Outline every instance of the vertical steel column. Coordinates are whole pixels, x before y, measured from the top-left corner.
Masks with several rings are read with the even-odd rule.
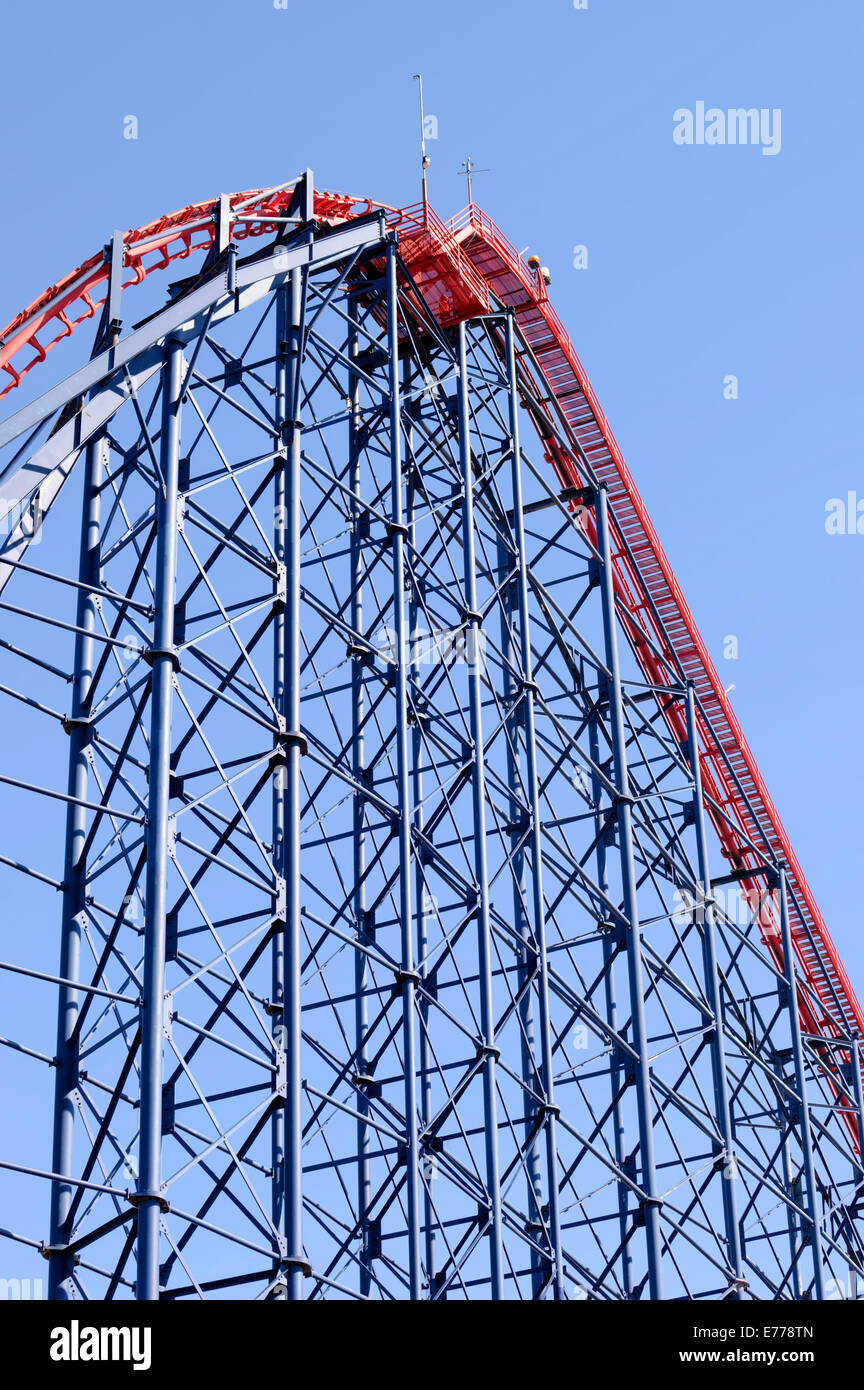
[[[713,1026],[710,1042],[714,1093],[718,1127],[723,1147],[722,1195],[729,1261],[735,1281],[734,1300],[740,1300],[743,1277],[742,1250],[735,1189],[736,1163],[729,1096],[724,1034],[724,1015],[717,962],[714,906],[711,882],[693,682],[687,682],[687,724],[688,756],[693,778],[693,812],[697,851],[697,861],[703,908],[702,937],[703,962],[707,1000],[713,1017]]]
[[[286,576],[286,474],[288,395],[287,331],[290,291],[284,284],[275,295],[276,335],[275,391],[276,456],[273,492],[274,517],[273,546],[277,567],[273,627],[273,691],[276,710],[285,719],[287,631],[285,601],[281,596]],[[285,1053],[285,1038],[282,1022],[284,1006],[285,964],[285,923],[280,918],[280,890],[285,878],[285,788],[286,774],[280,733],[277,732],[273,777],[272,813],[273,865],[276,887],[274,906],[275,921],[271,950],[271,1026],[276,1054]],[[284,1207],[285,1119],[284,1105],[277,1098],[271,1120],[271,1163],[272,1169],[271,1212],[273,1223],[281,1240],[285,1235],[285,1211]],[[278,1096],[279,1078],[278,1069],[273,1078],[274,1094]]]
[[[302,1222],[301,1021],[300,832],[301,802],[300,758],[304,741],[300,729],[300,703],[301,473],[302,424],[300,418],[303,321],[305,286],[301,268],[291,271],[288,335],[288,399],[290,407],[286,485],[286,623],[285,720],[286,724],[285,877],[286,902],[284,1030],[286,1057],[285,1155],[285,1218],[287,1299],[294,1302],[302,1299],[304,1273],[307,1267],[303,1251]]]
[[[404,561],[405,526],[403,521],[398,319],[397,253],[394,241],[388,243],[386,281],[389,366],[389,420],[391,475],[391,533],[394,594],[394,626],[396,646],[395,686],[399,865],[399,903],[401,942],[401,969],[397,978],[402,994],[403,1018],[403,1050],[406,1139],[406,1199],[408,1226],[408,1258],[410,1299],[419,1300],[421,1292],[420,1230],[418,1176],[419,1152],[416,1089],[415,990],[418,978],[414,965],[412,930],[411,842],[408,730],[407,661]]]
[[[501,615],[502,699],[507,727],[506,752],[508,798],[508,832],[515,847],[510,857],[513,886],[513,922],[521,943],[517,959],[517,985],[519,1000],[521,1071],[523,1084],[523,1117],[526,1136],[533,1134],[537,1116],[535,1065],[536,1047],[533,1004],[530,982],[533,971],[531,965],[531,930],[526,908],[526,883],[522,809],[519,790],[518,707],[511,668],[516,668],[512,629],[513,558],[500,537],[497,544]],[[529,1141],[526,1137],[525,1162],[528,1203],[527,1232],[535,1237],[542,1231],[542,1177],[538,1139],[534,1134]],[[545,1280],[543,1259],[533,1244],[530,1253],[533,1299],[541,1298]]]
[[[499,1052],[495,1044],[492,992],[492,961],[486,833],[485,757],[482,711],[483,689],[480,668],[481,616],[477,610],[477,593],[473,503],[473,475],[470,442],[470,416],[465,322],[458,327],[459,376],[458,397],[458,425],[460,464],[462,477],[462,530],[466,611],[462,616],[466,634],[466,652],[470,729],[473,747],[473,772],[472,779],[474,863],[477,891],[478,968],[482,1041],[486,1183],[489,1202],[490,1286],[493,1301],[503,1298],[501,1207],[498,1150],[495,1062]]]
[[[526,764],[525,779],[529,805],[532,877],[533,952],[536,958],[542,1082],[544,1097],[548,1198],[548,1217],[554,1297],[558,1301],[565,1297],[560,1222],[560,1209],[557,1168],[557,1119],[559,1111],[554,1099],[554,1066],[550,1014],[542,865],[542,842],[536,748],[534,698],[537,687],[533,679],[521,474],[521,454],[518,411],[519,405],[512,310],[506,315],[506,360],[512,477],[513,531],[516,548],[517,576],[516,586],[520,636],[521,692],[523,702]]]
[[[810,1240],[814,1270],[814,1290],[817,1300],[824,1300],[825,1293],[820,1224],[818,1218],[818,1193],[816,1187],[810,1119],[806,1090],[806,1076],[799,1013],[796,979],[788,905],[785,868],[780,868],[778,877],[781,933],[792,1051],[797,1095],[799,1099],[800,1140],[802,1148],[804,1184],[804,1206],[811,1224]]]
[[[85,905],[87,864],[80,859],[87,832],[87,812],[81,803],[87,799],[90,736],[89,713],[94,662],[94,643],[91,634],[96,626],[97,608],[95,595],[82,588],[78,593],[70,720],[66,723],[70,739],[67,789],[69,797],[66,820],[59,975],[65,980],[79,980],[81,920]],[[57,1030],[52,1172],[71,1176],[78,1077],[78,1045],[75,1033],[78,1011],[78,991],[71,985],[59,989]],[[98,586],[100,575],[100,485],[108,448],[102,437],[87,445],[84,479],[78,579],[83,585]],[[71,1299],[70,1281],[74,1265],[62,1251],[71,1237],[67,1219],[75,1189],[58,1181],[51,1186],[48,1286],[48,1299]]]
[[[151,666],[151,702],[149,791],[147,816],[140,1111],[139,1170],[137,1200],[137,1299],[145,1302],[159,1299],[159,1255],[161,1211],[164,1201],[161,1188],[163,1029],[167,876],[169,863],[168,822],[173,684],[178,662],[174,644],[174,612],[177,557],[181,374],[183,366],[183,344],[172,339],[166,344],[162,378],[160,461],[163,482],[156,498],[157,539],[153,644],[145,658]]]
[[[358,1109],[361,1118],[357,1122],[357,1218],[361,1236],[359,1292],[367,1298],[372,1288],[369,1213],[372,1197],[370,1160],[371,1132],[365,1117],[369,1115],[368,1006],[366,993],[369,983],[368,957],[362,948],[355,951],[355,1033]],[[358,644],[352,652],[351,682],[352,700],[352,774],[355,785],[353,800],[353,911],[358,944],[361,948],[368,940],[366,893],[366,804],[362,789],[366,777],[364,728],[365,716],[364,664],[365,650]],[[349,485],[352,493],[350,552],[351,582],[351,628],[358,637],[363,633],[363,546],[364,512],[359,500],[362,483],[362,453],[360,445],[360,376],[351,366],[348,373]],[[352,296],[348,310],[351,321],[348,344],[349,359],[353,362],[359,352],[356,299]]]
[[[436,1174],[437,1156],[427,1150],[424,1154],[422,1195],[425,1274],[430,1299],[434,1299],[437,1291],[437,1246],[432,1191]],[[418,1105],[421,1132],[425,1135],[432,1111],[432,1069],[428,1030],[429,1002],[422,993],[417,1007],[420,1020],[418,1051],[419,1081]],[[423,862],[415,853],[415,870],[416,958],[419,979],[427,989],[428,916],[431,906],[431,895],[427,892]],[[423,783],[423,726],[425,711],[417,708],[412,727],[412,826],[414,835],[419,838],[424,826]],[[416,514],[418,481],[414,455],[413,410],[405,409],[406,446],[411,463],[406,486],[406,522],[411,550],[417,551]],[[418,585],[422,582],[416,574],[409,590],[409,627],[411,639],[410,679],[419,685],[421,652],[417,641],[419,609]],[[408,394],[412,381],[412,359],[407,355],[403,363],[403,388]],[[431,644],[425,647],[431,656]]]
[[[617,788],[617,813],[624,915],[626,919],[627,951],[633,1045],[639,1058],[635,1081],[637,1098],[643,1198],[643,1216],[646,1234],[649,1291],[651,1300],[662,1299],[662,1250],[653,1138],[649,1058],[645,1022],[641,941],[635,871],[631,813],[631,800],[617,641],[617,625],[606,487],[602,484],[595,493],[597,545],[601,561],[600,575],[606,663],[608,673],[609,716],[615,781]]]
[[[619,1168],[624,1171],[627,1165],[627,1156],[622,1097],[623,1068],[617,1044],[610,1060],[610,1081],[615,1158]],[[597,772],[592,770],[591,783],[595,812],[596,860],[599,889],[608,896],[608,876],[605,816],[602,808],[603,786]],[[627,1236],[630,1189],[620,1179],[617,1184],[618,1197],[622,1287],[626,1298],[632,1297],[632,1252]],[[610,931],[605,930],[602,941],[602,953],[604,969],[604,997],[606,1018],[610,1028],[617,1034],[618,1020],[614,965],[616,950]],[[589,745],[592,762],[598,768],[600,761],[600,753],[597,711],[589,720]]]
[[[793,1170],[791,1154],[787,1130],[787,1117],[782,1107],[777,1110],[778,1128],[783,1135],[782,1142],[782,1153],[784,1184],[785,1191],[791,1202],[799,1206],[802,1202],[800,1177]],[[802,1301],[802,1290],[800,1272],[801,1253],[798,1241],[799,1226],[797,1212],[787,1203],[786,1208],[788,1238],[790,1254],[791,1285],[794,1301]]]

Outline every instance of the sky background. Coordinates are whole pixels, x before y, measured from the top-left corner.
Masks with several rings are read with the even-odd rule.
[[[551,297],[582,358],[725,683],[859,996],[864,996],[864,956],[857,899],[864,813],[864,744],[860,730],[864,660],[860,626],[864,536],[826,534],[826,502],[855,490],[862,499],[860,59],[864,10],[856,0],[725,0],[589,0],[585,11],[568,0],[449,0],[384,7],[353,0],[224,3],[153,0],[145,6],[45,1],[6,9],[0,70],[5,108],[0,323],[104,243],[110,234],[219,192],[275,184],[310,165],[320,186],[403,204],[419,199],[417,88],[411,74],[423,70],[427,112],[437,117],[438,139],[430,141],[429,199],[445,218],[466,202],[458,165],[470,152],[479,168],[474,195],[519,249],[530,245],[552,272]],[[782,109],[782,151],[774,158],[755,147],[679,147],[673,140],[673,112],[703,100],[707,106]],[[724,400],[724,377],[739,377],[739,399]],[[724,637],[738,639],[738,660],[724,660]],[[138,139],[123,139],[124,117],[138,119]],[[588,248],[588,268],[572,267],[577,244]]]

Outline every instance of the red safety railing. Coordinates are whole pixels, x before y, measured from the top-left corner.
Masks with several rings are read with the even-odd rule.
[[[83,262],[80,266],[44,291],[0,332],[0,370],[10,379],[0,386],[0,399],[17,386],[60,340],[66,338],[83,322],[97,316],[106,298],[97,293],[107,283],[110,272],[110,257],[107,248]],[[124,289],[140,283],[154,270],[162,270],[172,262],[211,248],[218,224],[221,201],[217,198],[193,204],[124,234]],[[286,216],[293,192],[291,188],[239,192],[230,197],[230,237],[237,242],[249,237],[275,234],[280,224],[272,219]],[[315,192],[315,216],[323,222],[343,221],[372,209],[372,202],[349,195]]]

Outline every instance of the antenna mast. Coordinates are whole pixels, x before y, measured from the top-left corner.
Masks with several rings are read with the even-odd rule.
[[[460,166],[459,175],[467,177],[467,196],[469,205],[473,204],[472,189],[472,174],[476,173],[489,172],[489,169],[478,169],[469,153]]]
[[[420,122],[421,136],[421,193],[424,212],[424,218],[428,205],[427,182],[426,172],[431,163],[426,153],[425,136],[425,121],[423,99],[423,87],[422,74],[414,74],[414,80],[418,80],[419,88]]]

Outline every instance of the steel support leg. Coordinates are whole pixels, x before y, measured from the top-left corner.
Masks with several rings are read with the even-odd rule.
[[[485,757],[482,715],[483,688],[480,665],[481,616],[477,610],[477,593],[473,501],[473,474],[470,443],[470,416],[465,322],[458,329],[459,373],[458,404],[459,451],[462,480],[462,530],[465,596],[468,610],[464,615],[470,724],[473,758],[472,780],[474,863],[477,897],[478,967],[482,1042],[486,1183],[489,1206],[490,1290],[493,1301],[503,1298],[503,1284],[500,1181],[499,1176],[495,1063],[498,1051],[495,1045],[492,993],[492,954],[489,906],[486,830]]]
[[[640,1144],[644,1223],[646,1235],[649,1293],[651,1300],[662,1299],[662,1244],[654,1152],[649,1058],[646,1030],[641,940],[635,872],[630,790],[617,640],[617,623],[606,488],[597,489],[595,507],[598,549],[601,562],[601,585],[606,663],[608,674],[609,715],[615,785],[617,789],[617,816],[624,913],[626,919],[627,951],[633,1045],[639,1058],[635,1080]]]
[[[437,1294],[437,1257],[436,1224],[432,1197],[437,1170],[437,1156],[426,1149],[423,1159],[422,1188],[424,1272],[430,1300]],[[418,1011],[420,1021],[418,1050],[419,1084],[418,1104],[421,1132],[425,1134],[432,1114],[432,1060],[429,1042],[429,1002],[421,995]],[[412,828],[417,839],[422,833],[425,819],[423,797],[424,735],[425,711],[417,708],[411,732],[412,752]],[[426,886],[424,867],[419,855],[415,855],[416,960],[419,978],[427,988],[428,920],[432,905]],[[414,457],[413,413],[405,412],[406,445],[411,463],[406,484],[406,521],[410,545],[413,552],[417,542],[416,519],[418,480]],[[420,610],[418,586],[424,581],[415,574],[409,597],[409,626],[412,646],[410,668],[411,679],[419,684],[421,652],[417,641]],[[403,363],[403,384],[406,394],[411,390],[413,361],[407,356]]]
[[[355,951],[355,1032],[358,1108],[361,1117],[357,1122],[357,1218],[361,1236],[359,1292],[367,1298],[372,1288],[369,1213],[372,1196],[370,1155],[371,1129],[365,1118],[369,1113],[368,1050],[367,1046],[369,969],[365,950]],[[366,899],[366,800],[361,789],[366,778],[364,726],[365,720],[364,650],[359,647],[352,654],[351,682],[352,698],[352,774],[355,785],[353,800],[353,912],[358,943],[363,947],[369,939]],[[360,444],[360,376],[350,369],[348,382],[351,509],[350,563],[351,567],[351,628],[357,635],[363,632],[364,510],[359,500],[362,484],[362,452]],[[348,309],[353,321],[349,339],[349,356],[353,362],[359,352],[359,334],[356,326],[357,306],[353,298]]]
[[[288,636],[284,598],[279,597],[286,575],[286,461],[289,427],[288,326],[290,318],[290,287],[283,286],[277,293],[275,306],[276,322],[275,416],[277,457],[275,461],[273,496],[274,511],[273,548],[277,563],[277,595],[274,605],[273,640],[273,700],[278,713],[285,719],[286,671]],[[271,950],[271,1012],[272,1034],[277,1055],[285,1053],[283,1018],[285,998],[285,923],[280,917],[279,896],[285,877],[285,803],[286,773],[280,739],[277,733],[273,777],[272,818],[274,871],[276,882],[274,909],[275,922]],[[277,1096],[271,1121],[272,1221],[281,1240],[285,1239],[285,1107]],[[273,1080],[274,1092],[279,1084],[278,1068]]]
[[[785,870],[781,868],[778,877],[781,934],[796,1090],[800,1106],[799,1116],[802,1153],[804,1188],[803,1197],[810,1224],[810,1241],[814,1271],[814,1291],[816,1299],[824,1300],[825,1292],[820,1223],[818,1217],[818,1194],[816,1186],[810,1118],[806,1089],[806,1073],[800,1023],[795,968],[793,953]]]
[[[79,980],[82,917],[85,907],[87,864],[80,858],[87,832],[87,812],[80,802],[87,800],[90,734],[89,723],[90,687],[94,669],[94,641],[90,635],[97,621],[96,596],[82,588],[78,596],[76,626],[83,630],[76,634],[71,705],[69,764],[67,791],[70,798],[66,818],[61,945],[59,973],[64,980]],[[60,987],[57,1037],[52,1172],[71,1175],[78,1076],[78,1045],[77,1041],[78,993],[72,985]],[[108,446],[99,438],[88,445],[86,455],[79,564],[79,578],[82,584],[95,586],[99,583],[100,499],[99,489]],[[54,1182],[51,1189],[50,1251],[48,1277],[48,1299],[70,1299],[73,1295],[71,1287],[72,1261],[62,1252],[71,1235],[67,1219],[75,1190],[67,1184]]]
[[[794,1301],[801,1301],[803,1296],[802,1291],[800,1266],[801,1260],[801,1251],[799,1247],[799,1218],[792,1205],[787,1204],[786,1213],[790,1258],[791,1277],[789,1281]],[[798,1208],[802,1205],[802,1197],[800,1175],[794,1172],[788,1134],[784,1134],[782,1141],[782,1156],[785,1193]],[[778,1128],[782,1135],[787,1128],[787,1116],[781,1106],[777,1113]]]
[[[624,1072],[617,1046],[610,1060],[610,1080],[615,1159],[620,1171],[626,1170],[628,1160],[622,1098]],[[607,835],[603,805],[603,785],[596,771],[591,772],[592,799],[595,807],[594,823],[596,842],[597,885],[608,897]],[[621,1283],[625,1298],[631,1298],[633,1289],[631,1244],[627,1239],[630,1188],[619,1180],[617,1184],[621,1257]],[[608,929],[603,935],[602,952],[604,971],[604,998],[607,1023],[618,1034],[618,1017],[615,984],[615,961],[617,950],[611,933]],[[600,764],[600,746],[596,714],[589,722],[589,746],[594,767]]]
[[[564,1284],[558,1180],[557,1127],[558,1108],[554,1099],[554,1069],[546,945],[546,913],[543,889],[542,858],[542,836],[536,751],[533,666],[530,630],[524,523],[522,501],[521,456],[513,314],[508,312],[506,323],[506,365],[509,395],[509,419],[512,477],[513,531],[517,554],[516,590],[518,613],[525,741],[525,782],[529,807],[532,872],[532,947],[536,965],[541,1062],[541,1078],[544,1091],[549,1230],[552,1285],[556,1301],[564,1298]]]
[[[535,1068],[536,1044],[531,980],[533,976],[533,952],[530,922],[526,908],[527,898],[518,741],[518,721],[520,717],[520,697],[515,689],[512,672],[519,666],[514,650],[512,626],[514,558],[500,539],[498,545],[498,581],[501,593],[502,702],[507,724],[508,832],[515,847],[511,855],[514,926],[521,942],[517,966],[517,987],[519,1000],[521,1072],[524,1091],[523,1118],[526,1137],[524,1160],[527,1184],[527,1231],[538,1244],[542,1230],[542,1174],[538,1138],[534,1133],[537,1123],[537,1104],[533,1097],[537,1090]],[[532,1298],[540,1300],[545,1284],[544,1262],[535,1244],[531,1246]]]
[[[417,976],[414,966],[412,910],[410,788],[407,679],[409,654],[406,633],[404,556],[405,525],[403,521],[401,423],[398,327],[398,299],[396,247],[391,241],[387,251],[387,327],[389,362],[389,419],[391,478],[391,536],[394,594],[394,627],[396,647],[394,686],[396,705],[396,741],[399,859],[398,895],[401,939],[401,964],[400,981],[403,1015],[403,1051],[406,1140],[406,1200],[408,1231],[408,1262],[410,1299],[421,1299],[420,1223],[418,1177],[419,1155],[416,1084],[415,1000]]]
[[[153,646],[147,656],[151,668],[150,773],[147,821],[141,1069],[140,1088],[141,1105],[137,1207],[137,1299],[150,1302],[159,1298],[159,1252],[162,1197],[161,1182],[163,1038],[167,874],[170,856],[168,816],[173,688],[177,659],[174,647],[174,612],[177,557],[181,372],[183,368],[183,348],[177,341],[167,343],[163,368],[160,461],[163,483],[157,498],[157,541]]]
[[[299,418],[301,394],[302,343],[305,287],[303,273],[299,268],[291,272],[288,335],[288,397],[290,408],[286,486],[286,623],[285,720],[286,724],[285,873],[286,913],[285,940],[285,994],[283,1018],[286,1058],[285,1152],[285,1196],[286,1284],[288,1301],[302,1300],[305,1263],[302,1232],[301,1014],[300,836],[301,800],[300,762],[302,743],[300,728],[300,699],[301,481],[302,426]]]
[[[706,994],[713,1020],[710,1042],[715,1108],[722,1149],[718,1156],[723,1165],[722,1184],[724,1218],[729,1262],[734,1281],[733,1299],[740,1299],[744,1279],[740,1230],[738,1219],[735,1183],[737,1178],[733,1131],[730,1108],[724,1033],[724,1016],[718,969],[716,946],[716,929],[711,882],[693,683],[688,683],[687,703],[688,756],[693,778],[693,813],[697,847],[697,863],[703,904],[702,947]]]

